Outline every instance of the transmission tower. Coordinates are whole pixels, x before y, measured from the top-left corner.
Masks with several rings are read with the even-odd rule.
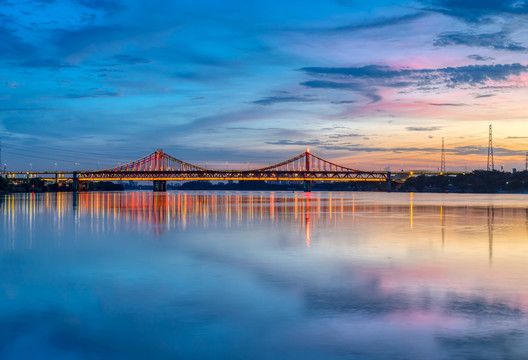
[[[490,123],[489,128],[489,137],[488,150],[487,167],[487,171],[494,171],[494,162],[493,155],[492,136],[492,126]]]
[[[442,137],[442,145],[441,156],[441,160],[440,173],[442,173],[442,174],[446,172],[445,157],[444,139],[444,137]]]

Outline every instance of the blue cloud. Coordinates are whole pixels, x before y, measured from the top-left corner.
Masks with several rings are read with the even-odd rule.
[[[528,6],[527,1],[507,0],[421,0],[428,9],[434,11],[462,19],[467,22],[473,23],[480,22],[492,22],[494,17],[512,15],[523,15],[528,14]]]
[[[309,81],[301,82],[301,85],[311,88],[333,89],[336,90],[349,90],[356,91],[368,98],[374,103],[379,101],[383,98],[377,94],[375,90],[365,86],[359,83],[349,82],[342,82],[322,80],[313,80]]]
[[[103,11],[107,16],[111,16],[121,11],[125,8],[124,4],[120,1],[110,0],[76,0],[77,3],[83,6],[92,10],[96,10]],[[53,0],[47,0],[50,1],[55,1]]]
[[[36,51],[35,47],[27,42],[21,37],[17,35],[8,27],[4,25],[0,25],[0,59],[17,59],[30,57],[35,55]]]
[[[270,105],[278,103],[291,102],[309,102],[316,101],[317,99],[304,96],[274,96],[270,97],[266,97],[252,102],[255,104],[262,105]]]
[[[109,57],[108,59],[122,64],[133,65],[138,65],[150,63],[153,62],[150,60],[145,58],[124,54],[120,54]]]
[[[42,68],[52,70],[58,70],[66,68],[72,68],[76,66],[60,60],[52,59],[34,59],[15,64],[22,67],[33,68]]]
[[[88,89],[87,91],[81,92],[70,92],[65,94],[64,96],[65,98],[74,99],[101,98],[106,97],[118,97],[122,95],[119,92],[111,90],[97,89]]]
[[[131,30],[118,25],[90,25],[77,29],[63,29],[55,31],[53,43],[59,53],[66,56],[79,53],[85,51],[90,48],[93,48],[94,44],[101,46],[107,43],[109,44],[113,42],[125,40],[131,36]]]
[[[409,23],[422,18],[428,14],[421,11],[419,12],[413,12],[413,13],[395,16],[384,17],[372,20],[368,20],[363,22],[358,22],[351,24],[343,25],[329,29],[330,31],[341,32],[349,32],[372,29],[379,29],[385,27],[395,26]]]
[[[501,32],[478,34],[473,34],[458,32],[441,33],[434,42],[435,47],[436,46],[465,45],[471,47],[484,47],[496,50],[505,50],[519,52],[526,52],[527,48],[518,43],[511,40],[509,32],[503,31],[499,31]],[[477,58],[477,60],[482,60],[481,58]]]
[[[363,67],[340,68],[322,67],[308,67],[300,69],[308,74],[316,76],[329,76],[334,78],[366,81],[371,86],[385,86],[392,87],[396,84],[406,84],[406,86],[421,86],[435,84],[442,84],[449,87],[464,86],[468,85],[472,86],[481,85],[489,81],[502,81],[513,75],[517,76],[528,71],[528,66],[522,65],[518,63],[512,64],[482,65],[471,65],[455,67],[449,67],[434,69],[395,69],[385,66],[372,65]],[[341,83],[333,81],[323,80],[321,81],[311,81],[303,83],[303,85],[314,87],[341,88],[344,89],[357,90],[361,89],[364,84],[358,83]]]
[[[474,55],[468,55],[467,57],[470,59],[477,61],[490,61],[494,60],[494,58],[486,56],[482,56],[477,54],[472,54]]]

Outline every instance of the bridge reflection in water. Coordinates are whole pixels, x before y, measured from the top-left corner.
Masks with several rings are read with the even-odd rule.
[[[86,220],[96,220],[90,230],[95,233],[103,231],[116,231],[122,226],[144,231],[153,231],[159,234],[172,230],[184,230],[188,227],[198,226],[227,228],[253,223],[278,224],[282,222],[292,222],[304,232],[307,246],[310,242],[310,226],[331,222],[337,223],[337,217],[342,220],[344,212],[354,212],[355,203],[345,205],[343,198],[314,198],[308,193],[290,193],[285,197],[283,193],[264,192],[246,193],[187,193],[183,192],[167,193],[144,192],[99,192],[27,194],[6,195],[0,204],[6,228],[14,227],[17,219],[26,216],[30,231],[33,226],[35,217],[39,214],[46,213],[52,217],[59,233],[63,225],[63,217],[75,218],[77,223]]]
[[[385,232],[391,247],[409,235],[409,231],[416,237],[437,235],[442,248],[450,245],[450,238],[459,244],[459,235],[447,230],[464,226],[487,230],[487,255],[491,264],[493,253],[494,232],[501,228],[501,236],[508,236],[503,227],[511,227],[509,223],[516,223],[515,232],[528,230],[527,209],[518,206],[508,207],[496,207],[484,203],[480,206],[466,207],[459,204],[431,206],[416,202],[414,194],[393,194],[398,201],[388,202],[382,193],[362,193],[245,192],[180,192],[155,193],[145,192],[101,192],[26,194],[8,195],[0,198],[0,206],[5,232],[1,242],[4,249],[19,246],[31,248],[34,244],[33,227],[37,218],[41,220],[45,214],[55,228],[59,239],[64,226],[74,220],[73,224],[79,228],[89,223],[91,233],[119,231],[124,229],[161,235],[167,232],[199,227],[227,229],[243,226],[258,225],[293,228],[304,240],[306,246],[310,247],[314,234],[320,242],[325,236],[319,229],[326,231],[333,228],[348,227],[362,235],[352,241],[363,242],[368,226],[377,221],[384,225],[376,230],[382,237]],[[15,229],[22,222],[27,222],[28,233],[27,244],[13,244]],[[466,236],[480,237],[479,231]],[[350,239],[343,239],[347,243],[350,247]],[[402,223],[402,216],[409,219]],[[407,229],[399,229],[406,223]]]

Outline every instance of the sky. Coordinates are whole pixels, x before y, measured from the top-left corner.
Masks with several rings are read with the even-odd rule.
[[[489,124],[493,127],[494,168],[525,170],[528,133],[526,96],[528,83],[528,1],[492,0],[418,0],[410,1],[302,0],[189,1],[91,0],[0,0],[0,119],[1,161],[8,170],[101,169],[123,164],[160,149],[175,158],[201,166],[221,168],[241,168],[272,164],[299,154],[309,147],[312,153],[345,166],[366,170],[438,170],[444,137],[447,170],[485,169],[487,164]]]

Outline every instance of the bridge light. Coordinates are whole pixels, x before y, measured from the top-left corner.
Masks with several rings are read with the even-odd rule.
[[[310,150],[307,146],[306,151],[308,154],[310,151]]]

